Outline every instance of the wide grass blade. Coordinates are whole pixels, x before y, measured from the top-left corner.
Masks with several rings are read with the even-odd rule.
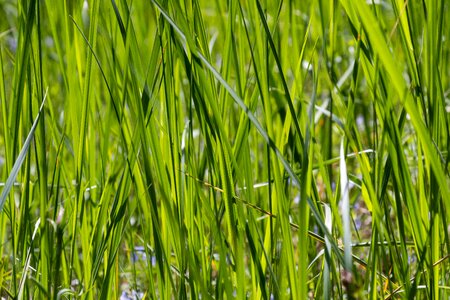
[[[2,211],[5,203],[10,192],[14,185],[15,181],[23,163],[27,157],[28,151],[33,140],[36,128],[37,128],[41,115],[43,112],[46,97],[47,93],[45,94],[38,112],[26,139],[18,156],[16,159],[14,164],[5,183],[1,194],[0,195],[0,212]]]
[[[450,291],[446,280],[450,271],[449,204],[450,125],[449,75],[450,6],[444,1],[354,1],[344,0],[266,1],[210,0],[176,1],[34,1],[0,1],[0,189],[0,297],[18,298],[147,299],[232,299],[315,299],[373,299],[448,298]]]

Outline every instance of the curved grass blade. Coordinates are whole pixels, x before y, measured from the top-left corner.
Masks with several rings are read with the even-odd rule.
[[[23,299],[24,290],[27,277],[29,269],[33,269],[30,267],[30,263],[32,251],[33,249],[33,245],[31,244],[28,249],[27,254],[24,270],[21,277],[19,287],[18,299]],[[35,224],[34,229],[32,236],[31,242],[33,243],[40,225],[40,223],[41,219],[39,218]]]
[[[301,132],[300,127],[293,103],[292,98],[287,85],[286,79],[284,75],[279,56],[276,50],[275,44],[273,40],[272,35],[268,26],[263,10],[259,1],[256,1],[258,12],[262,23],[267,36],[270,47],[274,56],[275,60],[280,76],[288,107],[291,114],[293,123],[299,137],[299,140],[303,150],[305,142]]]
[[[14,184],[14,182],[25,159],[32,141],[37,126],[44,106],[47,94],[47,91],[46,91],[38,113],[34,121],[29,133],[19,154],[14,164],[10,173],[0,196],[0,213],[3,209],[3,207],[9,193]]]
[[[381,29],[376,24],[378,24],[375,17],[366,4],[361,1],[354,1],[352,4],[359,15],[362,24],[374,49],[391,80],[392,84],[400,98],[404,106],[417,133],[418,140],[422,141],[424,153],[428,159],[437,181],[442,195],[444,199],[450,199],[450,193],[444,170],[441,165],[438,155],[438,150],[434,145],[433,141],[427,130],[412,96],[408,91],[408,88],[399,69],[398,68],[385,40],[382,37]]]
[[[238,106],[244,111],[251,122],[254,125],[258,132],[267,144],[274,152],[282,164],[285,170],[292,179],[294,183],[300,186],[301,184],[299,178],[293,170],[286,159],[270,137],[269,136],[255,116],[249,109],[242,99],[238,96],[231,86],[227,83],[221,75],[199,51],[191,41],[170,17],[158,1],[152,0],[152,1],[167,21],[179,35],[186,48],[188,47],[193,55],[200,60],[213,75],[228,92]],[[334,240],[324,223],[323,218],[319,211],[311,199],[312,198],[306,198],[307,202],[319,227],[330,240]],[[343,257],[339,250],[339,248],[336,243],[332,243],[333,248],[340,263],[343,263]]]

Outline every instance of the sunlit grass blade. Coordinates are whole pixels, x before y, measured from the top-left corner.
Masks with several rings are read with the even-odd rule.
[[[0,3],[0,184],[0,296],[8,298],[157,299],[219,299],[223,298],[276,299],[326,298],[371,299],[449,298],[450,290],[446,280],[450,271],[449,198],[450,137],[449,33],[450,7],[444,1],[351,1],[347,0],[291,1],[96,1],[4,1]]]
[[[214,76],[228,91],[235,101],[246,114],[254,126],[264,139],[265,141],[274,152],[289,175],[297,184],[300,184],[298,177],[292,169],[280,151],[275,145],[252,112],[248,108],[242,100],[229,85],[218,72],[206,59],[198,50],[195,54],[205,65],[211,72]],[[180,35],[182,39],[188,40],[183,33],[171,19],[161,6],[156,2],[156,1],[152,1],[157,5],[161,12],[168,21]],[[329,234],[326,229],[324,223],[320,221],[322,218],[320,214],[316,209],[314,204],[310,202],[310,198],[308,201],[313,214],[321,227],[325,234]],[[192,51],[196,50],[196,46],[190,49]]]
[[[26,158],[31,144],[33,140],[35,132],[39,122],[41,114],[43,111],[46,97],[46,93],[42,102],[36,117],[29,132],[27,137],[17,158],[16,159],[3,188],[2,192],[0,195],[0,213],[3,209],[4,205],[11,190],[14,185],[17,176],[20,170],[22,165]]]
[[[350,214],[350,210],[349,189],[350,189],[346,166],[344,144],[343,139],[341,143],[340,156],[340,177],[341,199],[340,197],[341,204],[343,224],[343,231],[344,237],[343,241],[344,245],[344,266],[346,271],[350,273],[349,276],[351,276],[352,270],[352,260],[351,258],[352,254],[351,243]]]

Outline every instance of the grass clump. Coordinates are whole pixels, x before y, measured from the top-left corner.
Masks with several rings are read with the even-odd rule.
[[[43,1],[0,2],[0,155],[2,191],[0,198],[0,296],[7,298],[82,299],[260,298],[437,299],[448,298],[449,250],[449,81],[449,8],[447,2],[361,1],[224,1]]]

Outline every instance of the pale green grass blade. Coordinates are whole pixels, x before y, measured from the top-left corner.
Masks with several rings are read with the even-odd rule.
[[[331,247],[330,242],[327,237],[326,239],[325,237],[325,243],[326,247],[323,276],[323,295],[324,299],[329,299],[331,296],[332,283],[331,280],[330,271],[332,267],[331,260],[331,255],[332,251]],[[332,215],[330,207],[326,204],[324,204],[325,222],[325,223],[330,231],[331,233],[332,231],[332,226],[333,222],[332,219]]]
[[[0,108],[3,119],[0,125],[0,173],[4,193],[10,184],[0,215],[0,296],[12,298],[154,299],[289,298],[377,299],[446,298],[450,293],[445,280],[449,271],[448,195],[449,171],[449,58],[448,5],[441,1],[370,1],[326,0],[298,2],[274,1],[131,1],[78,1],[44,2],[5,1],[0,4]],[[7,181],[25,142],[30,144],[13,183]],[[31,142],[27,138],[45,93],[47,99],[41,114]]]
[[[352,276],[352,256],[350,220],[350,216],[349,183],[345,158],[344,140],[341,141],[340,158],[340,181],[341,195],[340,199],[341,203],[341,209],[343,222],[343,232],[344,236],[343,240],[344,246],[344,266],[347,272],[349,272],[349,276]]]
[[[42,112],[43,112],[46,96],[45,94],[37,115],[28,134],[28,135],[18,156],[15,161],[14,165],[9,173],[7,180],[0,195],[0,212],[2,211],[5,203],[7,199],[9,193],[14,185],[14,183],[23,163],[26,158],[31,144],[34,137],[35,131],[38,125],[40,118]]]
[[[297,176],[288,163],[278,148],[274,144],[256,118],[235,92],[222,77],[206,59],[200,52],[195,53],[198,57],[205,65],[211,72],[214,76],[227,90],[236,102],[247,115],[250,120],[269,146],[273,150],[291,178],[298,183],[299,185],[300,181]],[[161,12],[168,21],[174,28],[182,38],[185,39],[185,35],[183,33],[159,4],[156,1],[152,1],[157,5]],[[312,203],[309,203],[312,211],[323,231],[327,232],[326,228],[323,223],[320,223],[321,216]],[[196,48],[189,45],[191,51],[195,50]]]
[[[27,279],[31,270],[30,269],[30,264],[32,248],[31,244],[27,252],[26,261],[22,275],[19,285],[18,297],[19,299],[23,299],[24,295],[24,290]],[[40,225],[40,220],[39,218],[35,225],[31,241],[33,242]],[[35,271],[37,270],[32,270]]]
[[[439,183],[444,199],[450,199],[449,189],[445,179],[446,177],[437,156],[434,144],[428,134],[415,104],[411,96],[408,92],[407,87],[399,70],[398,69],[389,49],[378,26],[375,18],[366,4],[358,1],[352,3],[361,17],[361,21],[367,33],[373,48],[376,52],[383,66],[389,75],[391,82],[410,116],[411,121],[414,126],[418,136],[422,143],[424,148],[424,153],[429,161],[433,171],[436,175],[436,179]]]

